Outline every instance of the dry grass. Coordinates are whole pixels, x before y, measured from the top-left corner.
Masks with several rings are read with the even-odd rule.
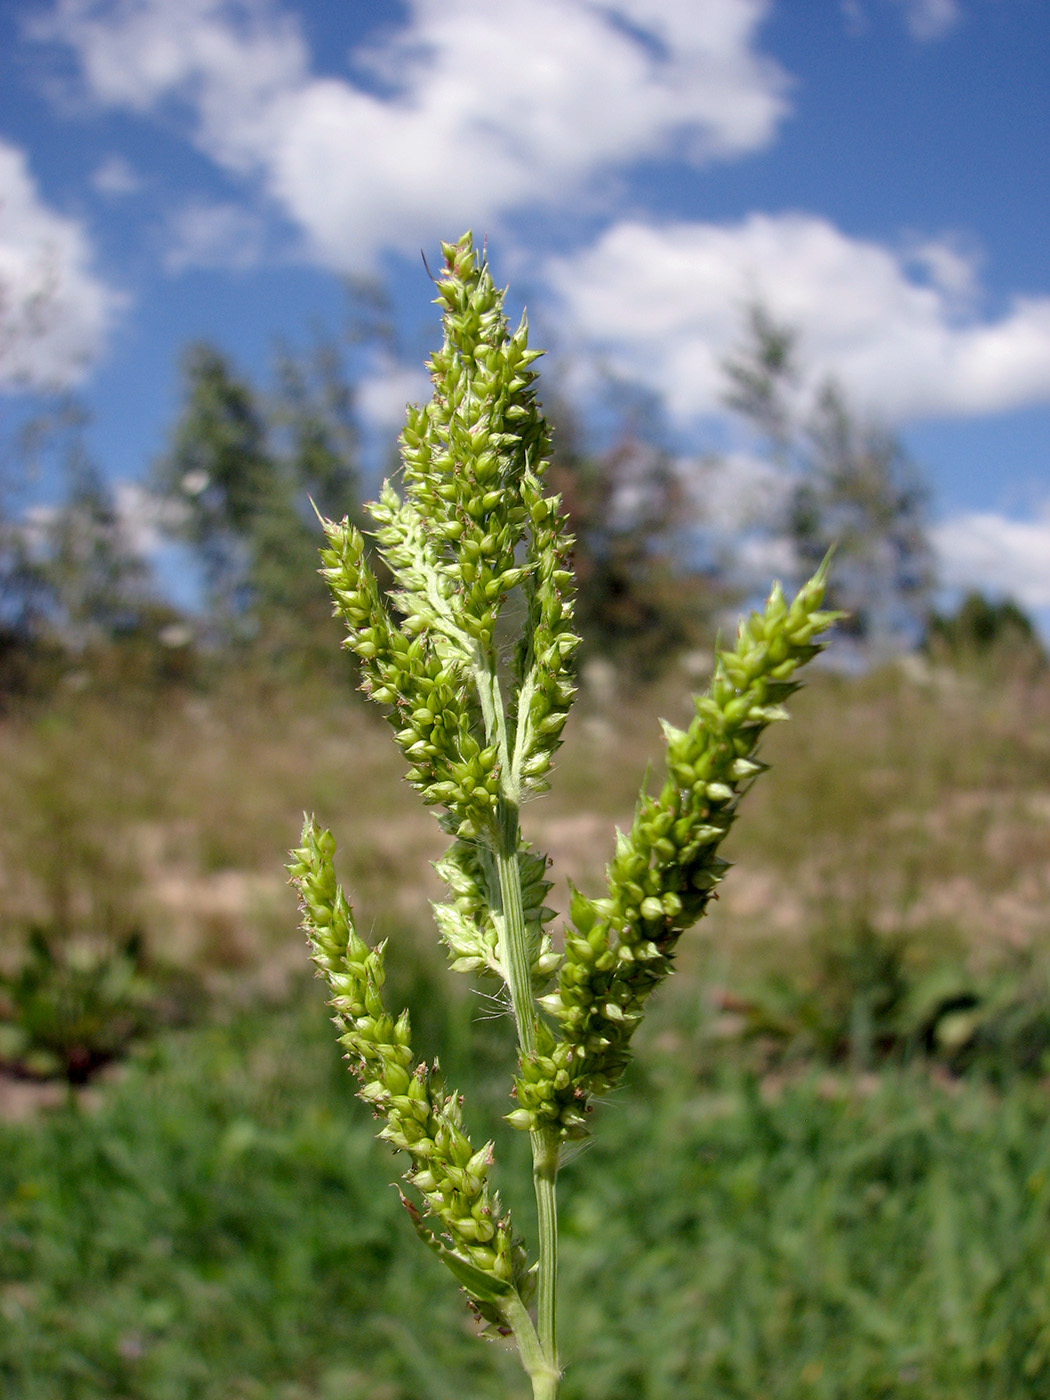
[[[113,936],[141,926],[158,952],[180,963],[242,975],[263,966],[271,979],[300,960],[293,901],[283,882],[282,853],[296,840],[303,810],[314,810],[339,836],[341,872],[365,926],[378,933],[431,927],[426,902],[439,892],[428,862],[440,852],[444,838],[405,785],[386,727],[351,695],[324,686],[287,692],[243,678],[220,692],[117,705],[90,692],[63,696],[44,712],[7,717],[0,728],[0,800],[9,816],[0,835],[0,905],[7,956],[28,923]],[[784,958],[833,918],[862,915],[878,925],[953,942],[985,961],[1048,942],[1050,927],[1050,682],[1015,679],[980,688],[945,679],[919,684],[894,669],[858,680],[820,674],[793,706],[796,718],[771,732],[764,754],[775,770],[749,796],[728,852],[737,863],[696,947],[717,948],[723,960]],[[565,875],[593,889],[610,854],[613,823],[628,823],[641,774],[661,756],[657,713],[682,717],[687,687],[672,679],[665,688],[600,714],[584,700],[570,724],[550,796],[524,811],[526,833],[555,860],[555,904],[563,904]]]

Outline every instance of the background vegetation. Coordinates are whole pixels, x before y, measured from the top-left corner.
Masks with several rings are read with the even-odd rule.
[[[280,360],[268,391],[247,384],[214,348],[187,355],[184,406],[154,480],[162,528],[200,571],[201,610],[184,617],[147,575],[72,409],[51,420],[43,446],[65,462],[67,496],[33,531],[7,516],[1,523],[0,830],[0,1393],[22,1400],[422,1400],[517,1393],[514,1358],[472,1341],[469,1319],[411,1237],[390,1184],[396,1174],[338,1057],[280,868],[306,808],[341,834],[340,869],[366,931],[391,939],[392,998],[409,1003],[424,1051],[441,1059],[498,1141],[501,1183],[526,1230],[529,1194],[519,1138],[500,1129],[509,1040],[496,1008],[447,980],[428,911],[441,835],[405,786],[383,726],[359,704],[313,576],[310,495],[331,511],[356,511],[361,489],[351,397],[334,352]],[[565,1395],[583,1400],[679,1397],[1039,1397],[1050,1389],[1050,685],[1037,636],[1012,603],[977,598],[931,618],[920,492],[897,451],[826,385],[811,409],[787,410],[793,340],[756,311],[726,381],[791,487],[769,534],[792,532],[800,566],[830,530],[847,540],[842,588],[879,605],[859,614],[849,672],[822,671],[763,753],[775,771],[753,794],[727,851],[737,866],[646,1024],[629,1084],[600,1112],[595,1141],[565,1170]],[[669,458],[633,423],[601,452],[565,416],[553,474],[574,515],[589,658],[551,795],[524,815],[565,876],[593,886],[660,738],[656,714],[680,721],[725,607],[742,601],[743,581],[683,536],[684,490]]]

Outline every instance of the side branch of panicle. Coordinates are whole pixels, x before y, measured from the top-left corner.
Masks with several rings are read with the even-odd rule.
[[[301,900],[302,922],[318,972],[328,983],[339,1039],[361,1084],[359,1095],[385,1123],[379,1137],[411,1158],[405,1178],[421,1195],[424,1213],[409,1205],[415,1227],[462,1284],[480,1313],[497,1329],[507,1326],[501,1301],[529,1290],[523,1246],[513,1237],[509,1215],[502,1212],[498,1195],[490,1192],[487,1177],[493,1158],[491,1142],[475,1151],[463,1127],[459,1096],[447,1089],[438,1067],[413,1062],[408,1011],[394,1019],[383,1006],[383,945],[370,949],[355,931],[350,907],[333,873],[334,839],[309,818],[304,825],[301,847],[292,853],[289,869]],[[442,1239],[427,1224],[428,1216],[438,1223]]]
[[[764,767],[756,753],[763,730],[772,722],[787,717],[782,703],[799,687],[794,673],[822,649],[817,639],[839,615],[820,611],[826,576],[826,562],[789,605],[776,585],[764,610],[742,623],[734,649],[720,652],[711,688],[694,701],[695,717],[685,731],[665,724],[667,777],[658,797],[642,792],[630,832],[618,834],[616,853],[608,868],[606,897],[592,900],[574,890],[563,964],[556,991],[541,1002],[556,1024],[556,1031],[545,1030],[535,1056],[523,1061],[516,1089],[520,1106],[509,1118],[519,1127],[549,1126],[569,1137],[585,1135],[587,1100],[608,1091],[621,1077],[629,1058],[629,1043],[651,991],[669,974],[679,934],[702,916],[728,866],[717,852],[735,818],[741,797]]]
[[[447,900],[432,905],[440,935],[449,953],[453,971],[483,975],[493,974],[507,981],[507,970],[500,961],[496,910],[500,900],[498,879],[491,853],[477,843],[456,841],[433,868],[450,889]],[[556,913],[544,903],[552,885],[546,878],[547,860],[519,843],[517,858],[527,950],[534,990],[539,994],[550,984],[551,977],[561,964],[560,955],[553,951],[545,926]]]
[[[526,625],[515,653],[513,671],[517,687],[510,708],[510,721],[514,735],[514,784],[523,794],[543,792],[549,787],[546,776],[575,695],[573,664],[580,639],[573,631],[575,581],[569,564],[573,540],[558,497],[543,495],[541,478],[530,470],[525,475],[522,492],[531,523],[527,557],[529,568],[524,583],[527,605]]]

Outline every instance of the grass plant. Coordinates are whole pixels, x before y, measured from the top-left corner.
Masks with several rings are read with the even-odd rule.
[[[649,995],[671,971],[679,935],[703,915],[728,865],[718,853],[743,795],[765,766],[756,757],[760,737],[797,687],[796,671],[821,650],[818,638],[835,616],[821,611],[826,563],[789,604],[777,585],[763,611],[741,624],[735,648],[719,651],[713,680],[684,730],[665,722],[666,779],[654,795],[643,785],[630,830],[618,834],[602,897],[573,890],[563,953],[551,947],[546,857],[523,839],[519,815],[524,801],[543,792],[574,694],[572,542],[557,498],[543,493],[550,438],[535,395],[525,320],[511,333],[499,293],[469,234],[443,247],[444,267],[438,286],[445,340],[429,363],[435,393],[426,408],[410,408],[401,440],[403,496],[388,481],[369,511],[380,556],[394,583],[389,601],[383,600],[358,527],[325,521],[324,573],[371,699],[385,708],[415,787],[452,841],[436,868],[449,891],[434,913],[454,971],[491,977],[517,1031],[518,1069],[508,1124],[530,1134],[539,1254],[533,1264],[489,1180],[495,1144],[470,1139],[459,1093],[450,1089],[438,1063],[416,1057],[407,1011],[393,1017],[383,1000],[384,944],[370,948],[360,937],[334,869],[335,840],[310,817],[291,866],[315,963],[329,985],[341,1042],[361,1083],[360,1095],[384,1123],[380,1136],[410,1159],[404,1203],[419,1236],[450,1269],[488,1333],[513,1337],[536,1400],[556,1400],[561,1373],[557,1339],[557,1177],[565,1146],[588,1136],[591,1102],[619,1084]]]
[[[763,742],[776,782],[758,783],[720,851],[737,863],[640,1027],[627,1084],[559,1183],[561,1324],[568,1360],[559,1400],[756,1400],[1042,1400],[1049,1393],[1047,1061],[1020,1068],[1047,1013],[1050,879],[1050,679],[1044,674],[885,667],[856,678],[817,671],[791,725],[774,725]],[[0,801],[12,817],[0,830],[0,971],[20,979],[29,928],[45,925],[62,961],[87,938],[119,951],[131,929],[144,930],[146,953],[199,975],[211,990],[188,1032],[150,1028],[130,1054],[77,1094],[0,1075],[0,1395],[23,1400],[506,1400],[518,1382],[516,1357],[502,1346],[480,1347],[439,1262],[419,1258],[367,1117],[346,1112],[345,1075],[328,1030],[295,974],[304,960],[272,852],[293,842],[303,808],[323,810],[342,839],[338,870],[366,913],[370,941],[389,938],[388,1003],[411,1008],[413,1049],[462,1089],[477,1143],[498,1139],[500,1185],[525,1236],[536,1239],[528,1134],[502,1130],[515,1054],[507,1019],[445,970],[426,923],[444,837],[400,777],[401,757],[375,707],[348,704],[329,676],[276,684],[272,673],[116,697],[88,676],[0,715]],[[695,711],[671,675],[660,690],[627,695],[605,714],[586,695],[569,717],[552,792],[522,809],[523,827],[584,890],[601,889],[607,827],[630,828],[638,773],[660,758],[658,712],[686,730]],[[972,993],[973,1009],[951,1022],[950,1055],[875,1055],[873,1074],[836,1048],[869,973],[852,962],[851,930],[868,926],[901,954],[908,995]],[[714,1003],[715,988],[748,997],[778,978],[782,1050],[759,1055]],[[564,885],[546,899],[569,915]]]

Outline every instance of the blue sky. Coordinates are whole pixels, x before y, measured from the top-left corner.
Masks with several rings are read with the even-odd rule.
[[[0,14],[0,413],[10,424],[56,381],[73,384],[93,414],[91,450],[116,481],[139,481],[162,448],[177,405],[179,349],[193,337],[217,341],[250,373],[264,377],[278,335],[306,344],[313,324],[338,330],[344,311],[340,274],[381,276],[391,287],[403,349],[359,362],[361,411],[379,442],[393,437],[405,401],[427,392],[419,364],[436,331],[420,254],[469,227],[487,237],[495,273],[529,309],[536,342],[551,345],[562,391],[586,406],[609,374],[636,384],[660,404],[667,438],[687,463],[716,441],[729,453],[723,482],[706,484],[722,504],[763,485],[745,438],[721,413],[719,362],[739,335],[742,308],[756,297],[798,328],[808,387],[834,373],[858,405],[899,431],[928,477],[943,582],[1013,593],[1050,629],[1050,12],[1046,0],[419,0],[399,4],[325,0],[8,0]],[[33,295],[49,292],[31,335]]]

